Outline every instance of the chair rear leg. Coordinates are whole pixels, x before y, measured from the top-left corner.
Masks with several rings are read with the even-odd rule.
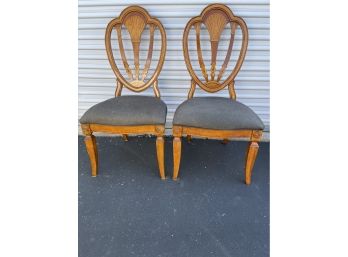
[[[228,139],[224,139],[220,142],[224,145],[228,144],[229,140]]]
[[[248,147],[246,156],[245,173],[245,183],[248,185],[252,184],[251,183],[252,170],[256,159],[259,147],[258,143],[254,141],[250,142]]]
[[[189,143],[192,142],[192,138],[191,135],[187,135],[187,140]]]
[[[178,176],[179,172],[180,163],[181,155],[181,137],[174,137],[173,142],[173,161],[174,159],[173,166],[173,180],[176,180]]]
[[[128,142],[129,138],[128,140],[128,135],[126,134],[122,134],[122,139],[126,142]]]
[[[159,169],[160,178],[164,180],[165,178],[164,158],[164,140],[163,136],[157,136],[156,143],[157,157]]]

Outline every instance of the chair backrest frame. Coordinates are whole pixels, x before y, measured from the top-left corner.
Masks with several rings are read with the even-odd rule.
[[[204,91],[211,93],[217,92],[228,86],[231,98],[236,99],[236,96],[234,88],[234,80],[242,65],[246,54],[248,43],[248,29],[246,23],[242,18],[235,16],[231,10],[226,5],[220,4],[211,4],[204,9],[199,16],[192,18],[186,25],[183,36],[183,52],[186,65],[192,79],[190,91],[188,97],[192,99],[196,84],[200,86]],[[231,35],[228,50],[223,64],[216,80],[215,81],[216,61],[219,41],[222,32],[229,22],[231,26]],[[211,48],[211,61],[210,80],[204,64],[200,42],[200,27],[202,23],[205,25],[209,33]],[[230,60],[232,50],[234,41],[235,33],[238,25],[241,29],[242,33],[242,44],[238,58],[234,68],[229,76],[223,82],[219,82],[222,77]],[[196,39],[198,60],[205,82],[202,81],[197,75],[192,66],[189,54],[188,43],[188,39],[189,33],[193,26],[196,31]]]
[[[152,85],[154,86],[154,91],[156,96],[159,97],[159,92],[157,79],[162,69],[166,52],[166,33],[162,24],[158,19],[151,17],[145,9],[139,6],[129,6],[121,12],[120,16],[110,21],[107,26],[105,34],[105,43],[108,59],[112,69],[117,78],[117,87],[115,93],[116,97],[120,95],[123,86],[134,92],[140,92],[145,90]],[[144,82],[150,66],[152,59],[154,32],[157,27],[159,29],[161,36],[161,48],[159,60],[152,76],[147,82]],[[144,68],[140,79],[139,51],[142,33],[147,25],[150,25],[150,36],[148,53]],[[129,32],[133,48],[135,71],[135,76],[129,66],[124,52],[121,30],[124,25]],[[114,57],[111,42],[111,35],[115,27],[122,61],[130,81],[124,78],[117,66]]]

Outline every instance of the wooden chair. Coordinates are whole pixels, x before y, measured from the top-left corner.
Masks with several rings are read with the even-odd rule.
[[[111,67],[117,78],[117,85],[114,98],[109,99],[93,106],[81,117],[80,121],[83,132],[85,136],[85,142],[91,165],[92,176],[98,175],[98,158],[96,140],[93,132],[100,132],[118,134],[122,134],[124,139],[127,140],[127,134],[152,134],[157,136],[156,143],[159,172],[161,179],[165,179],[164,159],[164,134],[167,109],[166,104],[160,100],[160,94],[158,86],[158,77],[162,68],[166,51],[166,33],[160,21],[151,17],[146,10],[138,6],[130,6],[122,11],[119,17],[112,20],[107,26],[105,36],[106,51]],[[152,59],[155,29],[159,29],[161,40],[161,46],[159,60],[151,78],[145,80],[149,70]],[[139,55],[140,49],[141,35],[148,24],[150,37],[147,58],[142,73],[140,73]],[[132,43],[134,58],[134,63],[135,71],[133,72],[128,64],[123,44],[122,35],[122,27],[128,31]],[[114,30],[117,36],[120,53],[125,70],[130,80],[128,80],[123,76],[117,66],[115,61],[111,44],[111,36]],[[125,87],[134,92],[141,92],[153,85],[155,97],[134,95],[121,96],[122,87]]]
[[[234,15],[230,9],[226,6],[221,4],[213,4],[207,6],[199,16],[192,18],[187,24],[183,36],[183,49],[186,65],[192,79],[191,83],[191,87],[188,94],[188,100],[184,101],[177,109],[174,115],[173,124],[173,155],[174,159],[173,176],[174,181],[178,178],[181,153],[181,138],[185,133],[189,140],[192,135],[208,138],[217,138],[225,141],[229,138],[246,138],[250,141],[246,155],[245,176],[245,183],[250,185],[252,169],[259,149],[258,142],[261,137],[264,126],[260,118],[248,107],[236,100],[236,94],[234,88],[234,81],[236,76],[239,71],[244,60],[247,49],[248,41],[248,32],[247,27],[243,19]],[[216,77],[216,72],[217,52],[221,34],[228,23],[230,26],[230,40],[226,56],[220,71]],[[234,41],[235,33],[238,25],[242,32],[242,43],[239,55],[234,68],[231,73],[224,81],[220,81],[225,71],[230,60]],[[211,62],[210,77],[207,73],[203,59],[202,54],[200,38],[201,24],[204,24],[209,34],[211,50]],[[196,34],[196,43],[198,60],[204,79],[200,79],[194,70],[189,55],[188,42],[189,32],[194,27]],[[211,93],[217,92],[226,87],[228,87],[230,98],[216,97],[193,97],[195,91],[196,85],[200,86],[205,91]]]

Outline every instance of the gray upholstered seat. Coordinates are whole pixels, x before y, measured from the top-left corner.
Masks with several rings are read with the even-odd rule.
[[[156,97],[136,95],[121,96],[109,99],[93,106],[87,110],[80,120],[80,124],[88,124],[86,123],[94,124],[122,126],[143,125],[164,125],[166,120],[167,106],[163,101]]]
[[[264,129],[264,125],[260,118],[247,106],[237,101],[228,98],[218,97],[195,97],[185,101],[178,107],[174,115],[173,124],[191,127],[222,130],[241,130],[243,129],[260,130]]]

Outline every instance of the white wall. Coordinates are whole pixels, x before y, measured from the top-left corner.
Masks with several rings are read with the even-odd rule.
[[[115,77],[109,65],[105,51],[104,40],[105,29],[109,21],[118,16],[123,9],[130,5],[135,4],[142,6],[153,16],[159,19],[165,27],[167,35],[167,50],[166,59],[161,73],[159,77],[159,86],[161,93],[161,97],[168,107],[167,124],[167,133],[170,133],[171,124],[174,112],[177,106],[186,99],[190,84],[190,77],[185,65],[182,50],[182,37],[184,28],[189,19],[200,14],[206,5],[216,1],[193,1],[173,0],[167,1],[161,0],[133,1],[127,0],[123,1],[111,0],[106,1],[90,0],[79,0],[79,97],[79,119],[90,106],[114,96],[115,84]],[[269,131],[269,49],[270,42],[269,23],[269,0],[243,0],[225,1],[221,0],[217,2],[226,4],[231,8],[235,15],[242,17],[245,21],[249,29],[249,48],[243,66],[236,79],[236,87],[237,99],[250,107],[259,115],[266,125],[265,131]],[[228,96],[227,89],[215,94],[210,94],[200,90],[196,90],[195,96]],[[222,51],[228,47],[227,41],[219,46]],[[140,94],[153,95],[152,88]],[[203,44],[203,53],[208,54],[208,48]],[[240,43],[240,37],[237,33],[236,46]],[[155,45],[154,58],[159,53]],[[219,61],[223,61],[225,55],[220,55]],[[123,94],[133,94],[124,89]],[[206,67],[210,68],[209,62],[206,60]],[[119,54],[114,56],[119,61]],[[143,59],[147,58],[145,53]]]

